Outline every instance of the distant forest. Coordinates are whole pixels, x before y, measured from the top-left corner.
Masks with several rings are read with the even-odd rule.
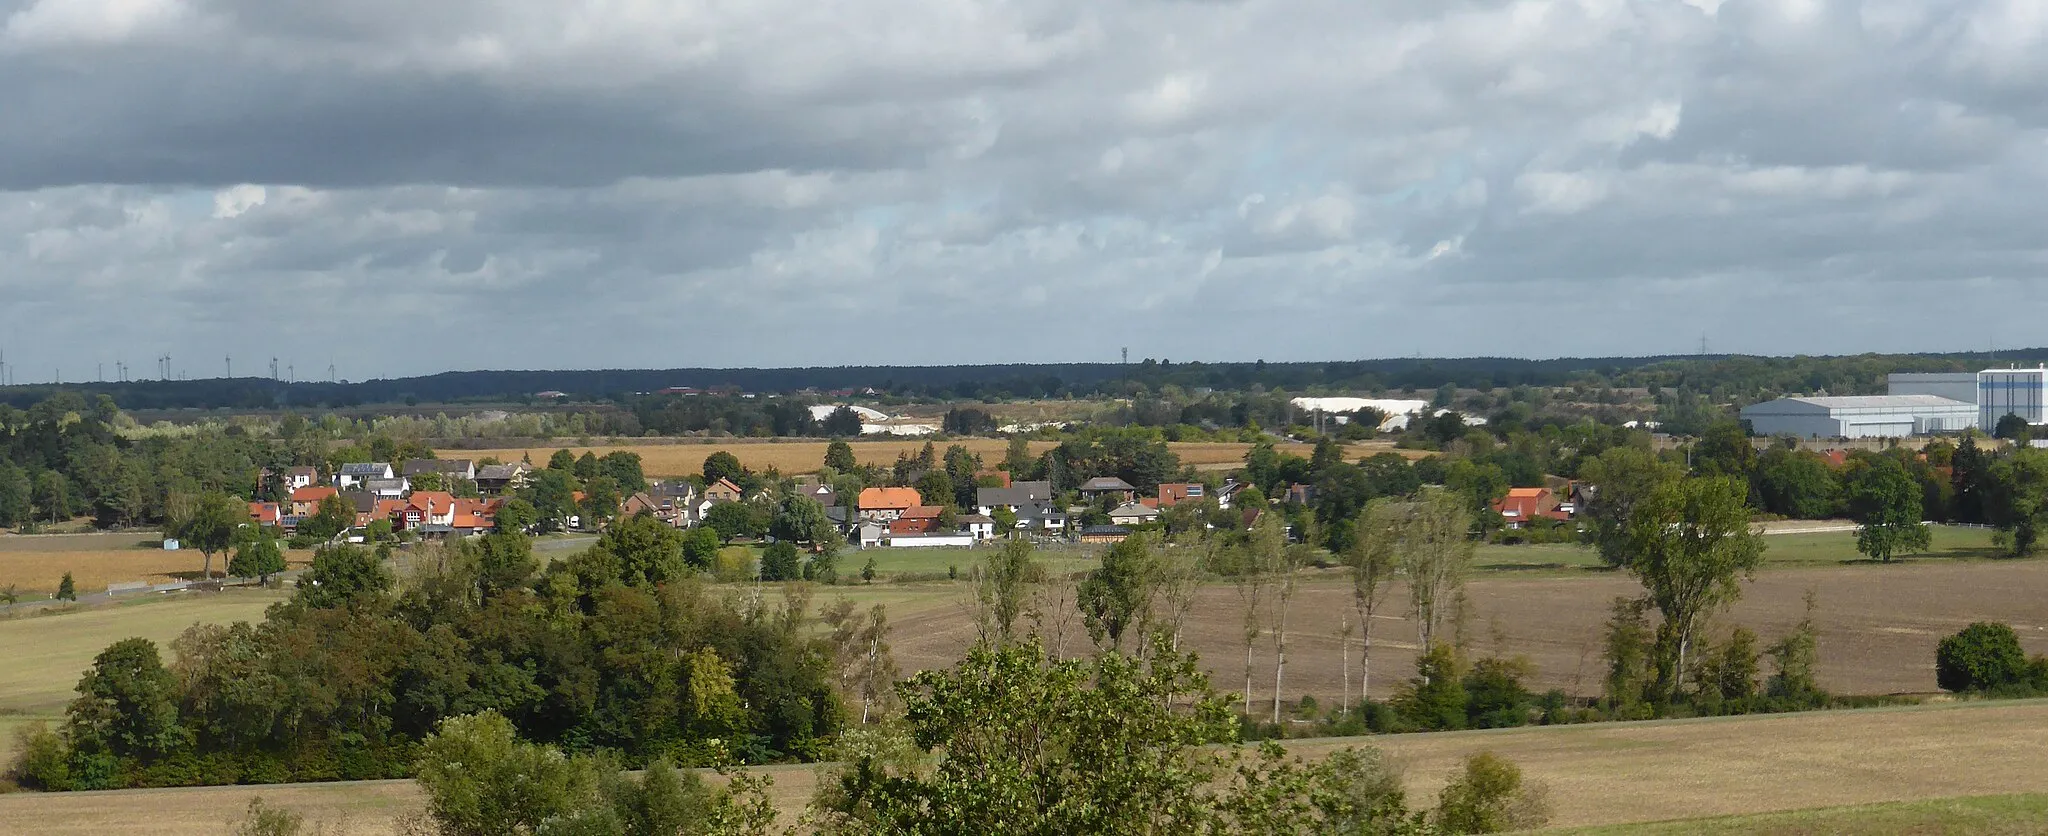
[[[947,400],[1128,396],[1165,389],[1236,391],[1256,390],[1318,393],[1414,393],[1449,387],[1484,390],[1517,387],[1645,388],[1695,393],[1721,403],[1746,403],[1786,394],[1868,394],[1881,392],[1888,372],[1975,371],[1987,367],[2048,362],[2048,347],[1989,353],[1768,357],[1729,355],[1530,359],[1502,358],[1410,358],[1328,362],[1179,363],[1150,359],[1128,364],[1024,364],[932,366],[856,366],[768,369],[714,369],[448,372],[429,376],[349,382],[284,382],[260,378],[46,384],[0,387],[0,402],[24,409],[58,391],[111,395],[127,410],[212,409],[347,408],[379,405],[533,403],[535,393],[558,390],[576,402],[615,401],[676,387],[756,393],[865,391],[901,398]]]

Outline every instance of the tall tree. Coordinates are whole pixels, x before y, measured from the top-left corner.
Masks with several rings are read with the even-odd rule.
[[[1467,499],[1454,491],[1435,489],[1425,491],[1409,512],[1401,531],[1398,563],[1409,584],[1411,617],[1417,626],[1419,644],[1424,650],[1435,649],[1441,630],[1462,606],[1463,584],[1476,546],[1471,536],[1472,516]]]
[[[1921,486],[1897,459],[1887,456],[1877,456],[1851,477],[1848,489],[1850,510],[1860,526],[1857,539],[1857,551],[1874,560],[1889,562],[1894,554],[1924,551],[1931,544],[1931,535],[1923,520]]]
[[[1612,566],[1624,566],[1632,557],[1631,527],[1636,507],[1661,487],[1682,477],[1684,472],[1678,465],[1661,459],[1646,448],[1616,446],[1582,466],[1581,475],[1591,486],[1592,495],[1580,515],[1586,522],[1586,535],[1605,562]]]
[[[1373,621],[1385,601],[1396,572],[1409,503],[1404,500],[1380,499],[1369,504],[1359,515],[1351,545],[1345,556],[1352,584],[1353,599],[1362,644],[1361,655],[1360,698],[1369,699]]]
[[[1028,540],[1008,540],[984,558],[975,575],[977,622],[982,640],[999,645],[1009,644],[1017,638],[1016,631],[1018,619],[1024,615],[1031,599],[1031,586],[1043,580],[1044,567],[1034,558],[1034,548]]]
[[[1150,609],[1157,578],[1155,555],[1147,537],[1142,532],[1112,545],[1104,552],[1100,565],[1083,579],[1077,594],[1077,601],[1090,635],[1098,645],[1115,652],[1121,652],[1123,638],[1134,630],[1141,634],[1150,617]]]
[[[1648,592],[1648,601],[1664,618],[1658,629],[1656,649],[1659,691],[1675,701],[1681,695],[1689,651],[1706,618],[1740,596],[1739,580],[1750,577],[1761,561],[1765,545],[1751,528],[1745,483],[1731,477],[1682,479],[1660,485],[1634,507],[1629,526],[1630,557],[1622,566],[1636,576]]]
[[[237,508],[233,499],[221,493],[209,493],[201,497],[191,517],[185,520],[179,532],[180,546],[200,550],[204,557],[202,580],[211,580],[211,562],[214,554],[226,550],[233,544],[237,528],[246,515],[242,509]]]

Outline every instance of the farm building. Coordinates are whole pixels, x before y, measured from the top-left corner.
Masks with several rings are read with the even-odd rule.
[[[1755,435],[1784,435],[1802,438],[1902,437],[1963,431],[1978,424],[1977,405],[1930,395],[1885,395],[1879,396],[1821,397],[1786,397],[1745,407],[1740,413]]]

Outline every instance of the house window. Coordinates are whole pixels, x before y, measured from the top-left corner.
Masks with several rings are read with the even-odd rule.
[[[1186,487],[1184,495],[1190,498],[1200,497],[1204,495],[1204,487],[1198,484],[1194,484]]]

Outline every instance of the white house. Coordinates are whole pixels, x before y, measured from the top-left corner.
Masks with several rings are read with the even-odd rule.
[[[958,521],[963,530],[967,532],[978,542],[992,539],[995,535],[995,521],[987,516],[978,514],[959,516]]]
[[[336,487],[341,490],[351,490],[361,488],[365,482],[372,479],[385,480],[395,479],[397,475],[389,463],[345,463],[336,474]]]

